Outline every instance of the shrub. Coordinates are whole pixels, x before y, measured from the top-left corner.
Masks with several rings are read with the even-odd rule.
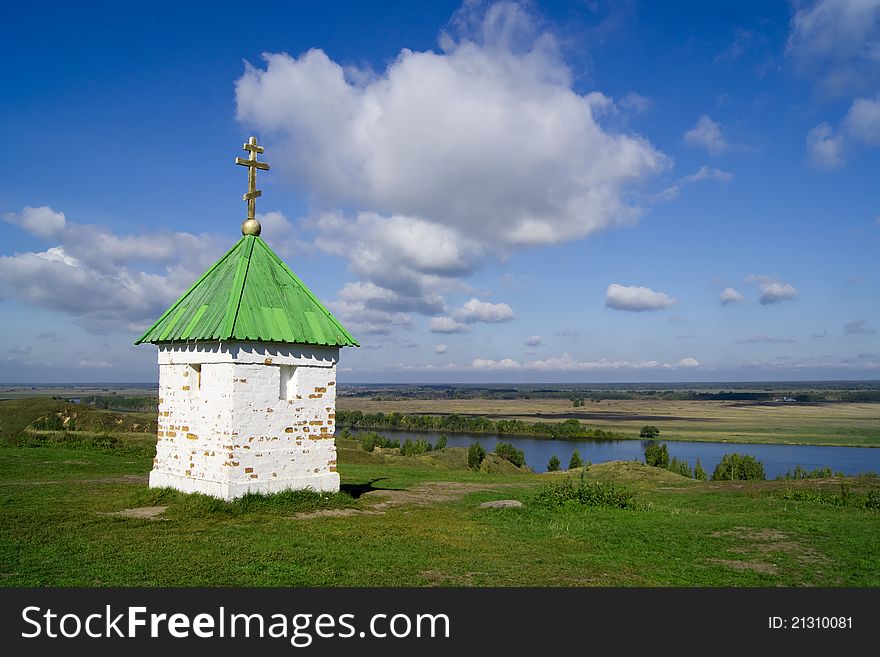
[[[473,443],[468,450],[468,467],[475,470],[479,469],[482,462],[486,455],[485,449],[478,443]]]
[[[765,480],[765,475],[763,464],[752,456],[735,453],[724,455],[712,474],[712,480]]]
[[[650,425],[646,425],[641,428],[640,434],[640,438],[651,440],[655,439],[660,433],[660,430],[656,426]]]
[[[707,481],[707,474],[702,465],[699,456],[695,463],[693,474],[694,478],[701,481]]]
[[[500,442],[495,445],[495,453],[500,457],[521,468],[525,463],[525,458],[524,451],[516,448],[512,444]]]
[[[585,482],[583,474],[579,477],[566,476],[559,481],[542,487],[536,494],[536,500],[538,504],[549,507],[570,506],[585,506],[624,509],[635,509],[635,494],[631,491],[609,482],[605,483],[599,482],[593,483]]]
[[[354,437],[348,427],[342,429],[342,430],[337,436],[337,438],[342,439],[350,440],[354,438]]]
[[[669,465],[668,469],[672,472],[688,478],[693,478],[694,474],[690,467],[688,462],[684,460],[680,460],[673,456]]]
[[[448,440],[447,434],[441,434],[439,437],[437,442],[433,449],[438,450],[443,449],[447,446]]]
[[[657,467],[668,468],[670,462],[668,450],[666,444],[659,444],[655,442],[650,442],[645,451],[645,461],[647,465]]]
[[[548,461],[548,471],[554,472],[559,471],[560,467],[560,460],[554,453]]]
[[[834,476],[831,468],[827,466],[823,468],[819,468],[809,471],[798,465],[793,471],[787,471],[784,475],[780,475],[777,479],[793,480],[827,478]]]
[[[583,466],[583,462],[577,449],[575,449],[571,457],[569,462],[568,469],[572,469],[579,468]]]
[[[425,440],[421,439],[414,441],[410,439],[406,439],[401,447],[401,455],[406,456],[412,456],[422,454],[432,450],[432,445]]]
[[[375,432],[368,432],[361,437],[361,444],[364,451],[373,452],[376,447],[387,448],[395,448],[400,446],[398,439],[391,440]]]

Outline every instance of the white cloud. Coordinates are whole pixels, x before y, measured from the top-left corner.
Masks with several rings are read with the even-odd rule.
[[[533,336],[526,338],[525,345],[529,347],[538,347],[544,345],[543,341],[541,337],[537,335]]]
[[[103,360],[83,359],[78,362],[77,367],[81,368],[98,369],[105,369],[112,368],[112,363]]]
[[[90,330],[124,329],[136,332],[155,319],[232,243],[232,238],[226,244],[216,235],[162,232],[122,235],[115,234],[105,227],[68,221],[62,213],[46,208],[25,209],[19,214],[6,215],[5,219],[55,244],[43,251],[19,253],[11,256],[0,256],[0,284],[6,295],[37,306],[70,314]]]
[[[691,129],[685,132],[684,137],[685,141],[693,145],[700,146],[706,148],[711,154],[716,155],[728,149],[728,145],[723,135],[720,124],[714,121],[707,115],[703,114],[699,118],[695,126]]]
[[[447,345],[441,343],[436,345],[434,351],[438,354],[443,354],[447,353],[448,349]]]
[[[505,303],[493,303],[481,301],[475,298],[472,298],[464,303],[462,307],[453,311],[452,316],[456,321],[467,323],[474,323],[478,322],[491,323],[505,322],[515,319],[515,315],[511,307]]]
[[[814,166],[824,169],[837,169],[845,163],[842,156],[843,146],[843,138],[838,134],[826,123],[822,122],[810,130],[806,136],[806,145],[810,161]]]
[[[727,286],[720,294],[720,303],[723,305],[738,303],[742,302],[744,299],[743,295],[735,289]]]
[[[503,370],[520,369],[523,367],[522,363],[512,359],[507,358],[500,360],[495,360],[478,358],[473,360],[471,367],[478,370]]]
[[[607,287],[605,306],[613,309],[638,312],[665,309],[676,303],[677,299],[670,297],[664,293],[655,291],[647,287],[631,286],[625,286],[615,283]]]
[[[248,66],[236,85],[238,119],[262,131],[273,152],[273,169],[288,183],[305,191],[314,214],[318,248],[348,258],[351,270],[359,279],[398,293],[401,297],[422,300],[430,293],[445,294],[487,262],[529,245],[560,243],[581,238],[613,226],[632,224],[642,214],[629,191],[669,165],[669,159],[639,135],[615,131],[603,124],[604,117],[614,112],[613,100],[598,92],[579,93],[554,39],[521,4],[502,2],[488,6],[466,3],[441,38],[440,52],[403,50],[380,72],[342,66],[317,49],[297,56],[267,53],[263,67]],[[430,304],[413,311],[436,315],[440,310]],[[347,216],[321,214],[337,208],[349,208]],[[634,96],[623,102],[638,104]]]
[[[838,94],[854,88],[863,88],[874,84],[880,70],[880,0],[819,0],[812,2],[797,2],[791,22],[791,30],[785,51],[794,61],[801,73],[819,82],[824,92],[831,94]]]
[[[694,358],[690,357],[686,357],[681,359],[676,365],[676,367],[685,368],[697,367],[701,365],[698,360]]]
[[[440,317],[435,317],[430,319],[429,324],[429,328],[432,333],[440,333],[445,334],[460,333],[467,330],[467,326],[458,322],[450,317],[442,316]]]
[[[646,113],[653,107],[653,103],[650,99],[635,92],[630,91],[621,97],[617,104],[623,110],[637,115]]]
[[[851,137],[869,146],[880,146],[880,93],[874,98],[858,98],[854,100],[843,122],[844,128]]]
[[[671,185],[655,195],[654,200],[659,201],[668,201],[673,200],[678,197],[683,187],[698,182],[708,180],[712,180],[722,182],[728,182],[732,180],[733,175],[714,167],[702,166],[696,173],[680,178]]]
[[[66,225],[66,219],[64,213],[58,212],[47,206],[35,207],[26,206],[21,213],[8,213],[4,215],[4,221],[16,225],[26,231],[43,238],[50,238],[62,231]]]
[[[747,278],[747,282],[757,284],[759,289],[760,295],[759,300],[762,305],[769,305],[795,299],[798,295],[798,291],[793,285],[779,281],[773,277],[762,275],[754,275]]]

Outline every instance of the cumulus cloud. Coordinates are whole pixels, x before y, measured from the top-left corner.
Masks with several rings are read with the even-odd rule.
[[[35,336],[35,339],[47,341],[52,342],[57,342],[61,341],[60,335],[55,331],[50,331],[41,333]]]
[[[828,94],[839,94],[854,89],[866,88],[876,83],[880,70],[880,0],[818,0],[796,3],[786,50],[801,73],[819,82],[821,89]]]
[[[844,151],[856,146],[880,147],[880,94],[873,98],[856,98],[836,130],[826,122],[822,122],[809,131],[806,137],[807,150],[811,163],[818,168],[831,169],[839,168],[845,164]]]
[[[3,216],[5,221],[18,226],[24,230],[40,237],[49,238],[55,236],[66,228],[66,219],[64,213],[55,211],[48,206],[34,207],[27,206],[19,213],[7,213]]]
[[[467,323],[474,323],[478,322],[491,323],[505,322],[515,319],[515,315],[511,307],[505,303],[493,303],[481,301],[475,298],[472,298],[464,303],[462,307],[453,311],[452,316],[456,321]]]
[[[678,301],[662,292],[657,292],[647,287],[631,286],[626,286],[615,283],[607,286],[605,303],[606,307],[618,310],[633,311],[637,312],[659,310],[668,308]]]
[[[443,354],[447,353],[448,349],[447,345],[442,343],[436,345],[434,351],[438,354]]]
[[[711,180],[722,182],[729,182],[733,178],[732,174],[713,167],[702,166],[696,173],[680,178],[671,185],[655,195],[654,199],[658,201],[669,201],[679,197],[681,191],[685,186],[702,181]]]
[[[272,147],[274,171],[308,196],[321,249],[348,258],[351,270],[359,279],[398,293],[402,298],[422,300],[431,293],[443,294],[490,259],[530,245],[562,243],[638,219],[642,209],[632,203],[632,189],[669,165],[669,160],[641,136],[612,130],[602,120],[616,109],[612,99],[596,91],[580,94],[552,36],[520,3],[500,2],[487,7],[467,2],[440,37],[440,52],[403,50],[381,72],[340,65],[319,49],[296,56],[268,53],[260,66],[248,65],[236,85],[238,120],[263,132]],[[431,303],[412,310],[428,314],[439,313]],[[345,215],[325,213],[347,207]]]
[[[543,345],[544,343],[541,337],[537,335],[528,337],[525,341],[525,345],[529,347],[538,347]]]
[[[798,290],[792,285],[787,283],[781,282],[776,278],[764,275],[755,275],[748,277],[747,282],[757,284],[759,289],[760,295],[759,300],[762,305],[769,305],[795,299],[798,295]]]
[[[432,317],[429,322],[429,330],[433,333],[450,334],[463,332],[467,330],[467,326],[458,322],[451,317],[441,316],[441,317]]]
[[[838,168],[844,164],[843,155],[843,137],[835,132],[826,122],[822,122],[810,130],[806,136],[806,145],[810,162],[818,168],[827,169],[833,169]]]
[[[707,115],[703,114],[699,118],[695,126],[691,129],[685,132],[684,137],[685,141],[693,145],[705,148],[713,155],[717,155],[727,150],[728,146],[722,132],[721,125],[713,120]]]
[[[845,130],[853,139],[869,146],[880,146],[880,94],[873,98],[858,98],[853,101],[844,119],[843,124]]]
[[[734,288],[728,287],[720,293],[720,303],[723,305],[733,304],[742,302],[744,299],[743,295]]]
[[[478,358],[472,361],[471,366],[473,369],[482,370],[502,370],[521,369],[523,366],[521,362],[508,358],[497,360]]]
[[[871,334],[875,332],[873,328],[868,323],[866,320],[857,320],[847,323],[844,327],[844,331],[849,334]]]
[[[54,245],[42,251],[20,253],[0,257],[0,284],[8,296],[41,307],[59,311],[75,317],[89,330],[125,329],[137,332],[163,311],[230,245],[214,235],[164,232],[119,235],[101,226],[68,221],[63,214],[44,206],[5,215],[5,220],[19,226]]]

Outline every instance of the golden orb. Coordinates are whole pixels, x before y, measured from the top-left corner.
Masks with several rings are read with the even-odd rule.
[[[248,219],[243,222],[241,227],[241,231],[243,235],[250,235],[259,236],[261,232],[261,226],[259,222],[255,219]]]

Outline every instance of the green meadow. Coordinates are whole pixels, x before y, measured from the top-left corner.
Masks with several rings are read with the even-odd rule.
[[[0,586],[877,586],[880,581],[880,478],[870,477],[761,482],[700,482],[636,462],[611,462],[569,472],[534,474],[490,453],[477,471],[467,468],[467,450],[451,448],[405,457],[392,448],[365,452],[357,441],[338,440],[342,492],[332,495],[302,492],[246,497],[232,503],[146,487],[155,439],[148,415],[111,413],[44,399],[0,403]],[[481,508],[481,502],[519,500],[519,508]],[[48,414],[63,418],[67,428],[42,428]],[[579,490],[587,493],[578,500],[567,494]]]

